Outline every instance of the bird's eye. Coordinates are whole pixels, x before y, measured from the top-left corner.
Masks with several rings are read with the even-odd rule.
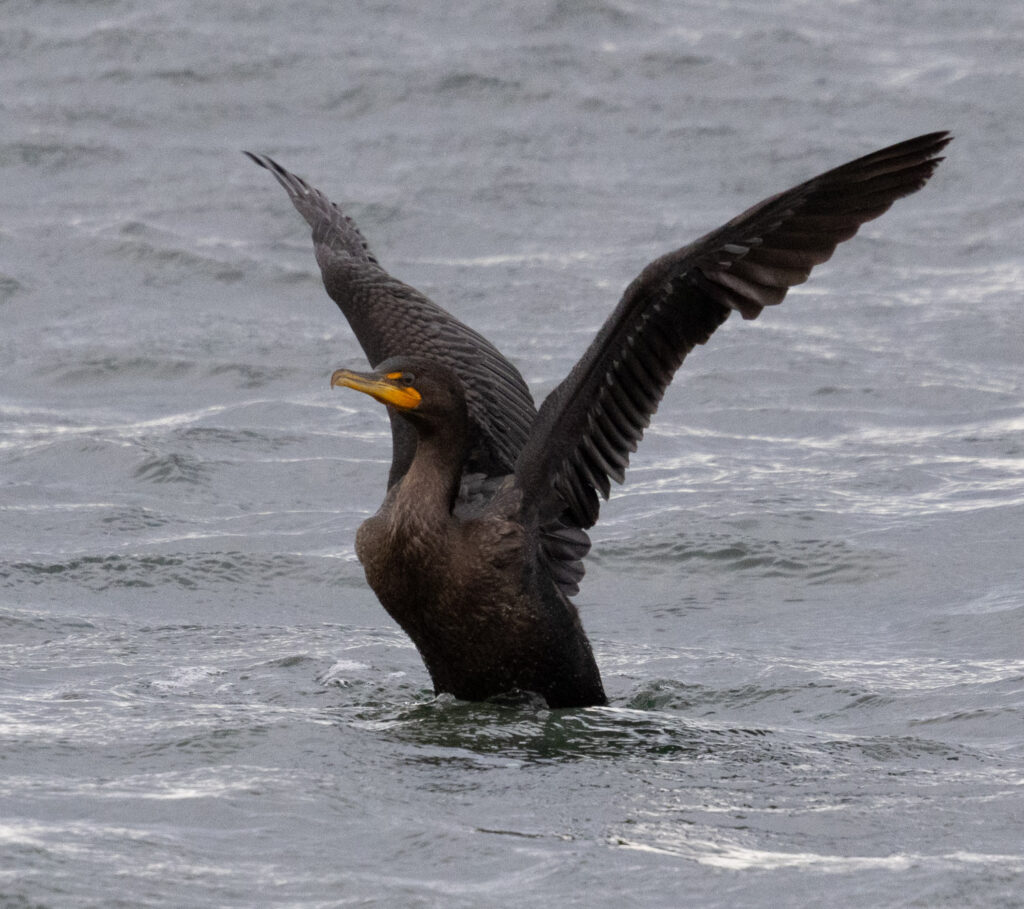
[[[412,374],[399,371],[387,373],[386,378],[402,386],[409,387],[413,385],[414,377]]]

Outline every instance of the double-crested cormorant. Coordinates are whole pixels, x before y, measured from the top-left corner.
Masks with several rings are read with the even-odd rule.
[[[569,376],[547,396],[538,413],[520,373],[486,340],[380,266],[353,222],[323,194],[263,155],[249,157],[275,175],[310,226],[326,289],[345,314],[374,369],[366,373],[337,369],[330,383],[367,393],[387,406],[392,425],[393,457],[384,504],[359,530],[355,546],[369,582],[385,608],[415,642],[437,691],[474,701],[516,690],[539,693],[552,708],[605,704],[601,678],[571,597],[577,590],[589,541],[584,531],[597,521],[600,495],[608,498],[611,480],[621,483],[629,460],[676,369],[695,344],[703,344],[734,309],[750,320],[777,302],[866,222],[881,215],[898,199],[922,188],[942,158],[938,156],[952,137],[938,131],[877,151],[762,201],[715,231],[650,263],[631,284]]]

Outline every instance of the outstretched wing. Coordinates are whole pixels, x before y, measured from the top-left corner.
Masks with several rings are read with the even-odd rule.
[[[380,266],[353,220],[320,191],[267,156],[245,153],[249,158],[272,173],[312,229],[314,249],[327,292],[343,312],[372,366],[392,357],[418,355],[444,363],[457,373],[465,388],[471,426],[471,452],[466,474],[502,475],[511,473],[536,413],[531,394],[519,371],[487,340],[410,286],[394,278]],[[394,452],[389,484],[397,481],[409,466],[416,438],[404,421],[392,420]]]
[[[319,190],[280,165],[270,157],[245,151],[244,154],[257,164],[270,172],[285,190],[295,207],[312,229],[316,258],[322,269],[335,256],[341,255],[377,265],[377,261],[370,251],[367,242],[352,219],[345,214]]]
[[[936,156],[952,138],[945,132],[936,132],[897,144],[838,167],[756,205],[700,240],[651,262],[634,281],[570,375],[545,399],[516,469],[523,490],[525,513],[543,522],[557,516],[586,529],[596,522],[599,509],[598,491],[607,499],[612,478],[621,484],[628,462],[676,369],[695,345],[704,343],[734,309],[747,319],[757,318],[764,306],[781,303],[789,287],[805,281],[813,267],[828,260],[839,243],[852,237],[862,224],[881,215],[898,199],[922,188],[942,159]]]

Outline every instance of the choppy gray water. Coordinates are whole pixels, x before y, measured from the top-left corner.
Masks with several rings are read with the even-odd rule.
[[[1024,8],[1017,2],[756,2],[278,3],[10,2],[0,19],[0,466],[0,904],[7,906],[1019,906],[1024,892],[1024,415],[1022,368]],[[580,603],[613,703],[608,709],[550,712],[432,700],[419,657],[366,590],[352,547],[355,527],[379,502],[390,449],[380,409],[326,387],[332,368],[362,363],[356,344],[320,284],[306,231],[279,188],[239,150],[268,151],[349,207],[385,264],[493,338],[542,394],[562,377],[639,267],[768,194],[882,144],[943,127],[958,134],[930,187],[870,225],[782,306],[752,324],[730,323],[683,366],[621,490],[604,510]]]

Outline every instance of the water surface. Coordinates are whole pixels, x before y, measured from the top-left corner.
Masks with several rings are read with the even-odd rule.
[[[1024,885],[1024,598],[1021,591],[1024,496],[1021,136],[1024,17],[1017,3],[694,3],[338,4],[256,2],[228,5],[7,2],[0,34],[4,222],[0,228],[0,904],[15,906],[394,906],[675,905],[1014,906]],[[540,398],[565,374],[639,268],[768,194],[886,143],[943,127],[958,134],[930,187],[868,226],[780,307],[753,323],[730,322],[686,362],[600,524],[579,603],[612,699],[609,708],[569,711],[433,700],[419,656],[366,589],[353,549],[354,530],[381,499],[390,441],[380,409],[326,387],[331,370],[363,363],[357,345],[321,286],[305,228],[278,187],[239,152],[268,152],[346,205],[387,267],[466,319],[516,361]]]

